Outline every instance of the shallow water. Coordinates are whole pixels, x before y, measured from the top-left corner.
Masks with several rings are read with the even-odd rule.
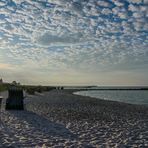
[[[73,93],[76,94],[84,96],[88,96],[102,99],[109,100],[124,102],[128,103],[137,104],[147,104],[148,106],[148,90],[91,90],[89,91],[81,91]]]

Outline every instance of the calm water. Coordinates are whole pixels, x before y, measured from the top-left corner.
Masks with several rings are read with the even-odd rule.
[[[84,91],[76,92],[75,94],[86,96],[88,96],[102,99],[109,100],[124,102],[128,103],[137,104],[147,104],[148,106],[148,90],[102,90],[104,91],[100,90],[91,90],[89,91]]]

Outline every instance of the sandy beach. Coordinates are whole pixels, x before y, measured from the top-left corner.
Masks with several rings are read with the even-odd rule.
[[[73,90],[54,90],[49,92],[45,92],[41,94],[31,95],[27,95],[24,101],[25,105],[25,111],[5,111],[5,100],[4,98],[1,107],[0,134],[0,148],[10,147],[13,148],[31,148],[35,147],[37,148],[44,147],[63,148],[61,147],[82,148],[105,148],[116,147],[123,148],[138,147],[144,148],[148,147],[148,106],[140,105],[134,105],[123,103],[98,99],[76,95],[73,95]],[[3,96],[7,97],[7,93],[4,93]]]

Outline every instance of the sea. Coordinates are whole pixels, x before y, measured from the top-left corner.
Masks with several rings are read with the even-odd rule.
[[[141,104],[148,105],[148,90],[132,90],[128,89],[130,90],[94,90],[82,91],[84,90],[73,93],[75,94],[85,96],[89,96],[95,98],[103,99],[106,100],[110,100],[122,102],[134,104]]]

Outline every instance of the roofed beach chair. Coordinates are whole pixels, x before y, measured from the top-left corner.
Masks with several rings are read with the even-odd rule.
[[[13,87],[14,88],[12,88],[8,90],[8,97],[6,101],[6,110],[24,110],[24,104],[23,99],[24,101],[23,90],[22,89]]]
[[[0,108],[1,110],[1,105],[3,97],[1,95],[0,97]]]

